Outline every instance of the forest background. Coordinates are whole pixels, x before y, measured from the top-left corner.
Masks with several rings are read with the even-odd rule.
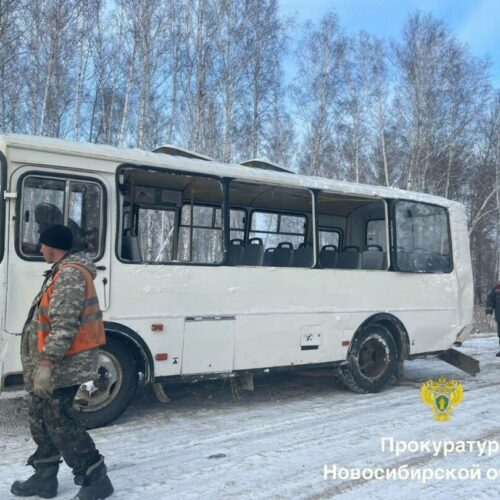
[[[259,157],[304,174],[428,192],[460,201],[467,207],[474,275],[475,303],[481,304],[500,273],[500,91],[491,75],[491,60],[473,55],[468,45],[460,41],[442,20],[419,11],[408,14],[397,41],[376,37],[365,32],[347,33],[333,9],[315,23],[298,24],[296,18],[280,15],[278,0],[0,0],[0,131],[47,136],[149,150],[166,143],[175,144],[228,163]],[[291,33],[300,30],[300,39],[291,44]],[[293,60],[294,75],[284,72]]]

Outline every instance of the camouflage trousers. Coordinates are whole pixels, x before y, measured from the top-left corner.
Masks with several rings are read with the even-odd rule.
[[[28,464],[35,465],[50,462],[59,461],[62,456],[68,466],[72,468],[75,476],[83,474],[88,468],[99,460],[100,456],[90,435],[75,419],[72,414],[72,405],[78,386],[59,388],[54,391],[50,398],[42,398],[32,393],[29,409],[29,422],[31,434],[37,446],[35,453],[28,460]]]

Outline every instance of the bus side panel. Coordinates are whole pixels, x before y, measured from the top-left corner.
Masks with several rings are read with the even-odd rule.
[[[182,350],[185,332],[184,323],[189,318],[202,320],[234,317],[236,321],[234,335],[234,370],[345,360],[347,349],[343,342],[350,341],[357,328],[369,317],[381,312],[389,312],[401,320],[410,336],[412,354],[450,348],[461,327],[457,320],[457,281],[454,274],[426,274],[360,270],[246,267],[133,265],[113,263],[112,278],[112,298],[109,319],[129,326],[145,338],[153,355],[167,353],[169,359],[156,363],[157,375],[179,374],[179,364],[186,362],[190,373],[196,372],[192,360],[182,357],[196,354],[192,348]],[[164,332],[152,332],[152,322],[164,322]],[[232,333],[228,330],[221,337],[222,341],[232,338]],[[225,367],[232,366],[224,350]],[[206,369],[200,363],[200,373]],[[197,329],[195,336],[202,335]],[[201,342],[198,349],[204,350]]]
[[[155,377],[181,375],[183,344],[184,325],[185,321],[183,317],[176,318],[163,316],[159,314],[147,314],[153,312],[148,306],[149,298],[145,301],[145,295],[135,294],[126,290],[124,294],[118,293],[118,286],[115,282],[113,304],[127,302],[129,297],[136,301],[134,306],[129,304],[127,316],[122,315],[118,316],[105,314],[105,320],[113,321],[126,326],[141,336],[149,348],[154,360]],[[114,268],[114,272],[119,273],[124,267],[118,262]],[[167,355],[167,359],[156,359],[156,355]]]
[[[263,368],[273,366],[301,365],[336,361],[345,359],[347,352],[348,346],[343,346],[341,341],[344,337],[349,341],[352,336],[353,330],[344,331],[342,325],[353,320],[353,317],[340,314],[317,313],[309,315],[299,314],[264,314],[256,316],[241,316],[237,318],[237,334],[235,344],[234,365],[236,370]]]

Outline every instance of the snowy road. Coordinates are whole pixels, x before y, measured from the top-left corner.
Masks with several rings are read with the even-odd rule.
[[[113,498],[130,500],[169,499],[356,499],[475,499],[500,498],[500,479],[486,479],[486,470],[500,468],[500,453],[478,456],[477,451],[434,456],[433,450],[397,454],[381,451],[381,438],[386,437],[408,441],[500,441],[500,359],[495,357],[498,339],[491,335],[470,339],[462,349],[480,360],[482,371],[475,379],[436,359],[418,360],[406,363],[406,379],[402,384],[378,394],[356,395],[333,383],[329,371],[271,375],[257,380],[255,393],[243,393],[240,399],[234,399],[228,383],[218,382],[179,387],[171,390],[172,403],[159,404],[148,394],[138,394],[133,404],[114,425],[91,432],[106,459],[116,493]],[[0,499],[10,499],[9,487],[13,479],[26,477],[32,470],[23,465],[33,448],[27,428],[25,403],[21,398],[0,398]],[[351,468],[397,468],[407,464],[408,468],[481,469],[482,479],[413,481],[364,479],[353,480],[323,479],[323,465],[334,466]],[[435,422],[428,408],[420,400],[420,387],[423,381],[441,376],[460,380],[464,386],[464,399],[449,422]],[[69,469],[64,465],[60,474],[60,499],[68,499],[76,491]]]

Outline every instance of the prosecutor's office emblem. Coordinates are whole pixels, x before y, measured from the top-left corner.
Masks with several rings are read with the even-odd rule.
[[[450,420],[452,414],[455,406],[459,404],[463,398],[463,388],[462,384],[455,380],[448,380],[444,377],[440,377],[436,380],[429,380],[423,383],[421,387],[421,398],[424,403],[430,406],[432,412],[435,420],[442,422]]]

